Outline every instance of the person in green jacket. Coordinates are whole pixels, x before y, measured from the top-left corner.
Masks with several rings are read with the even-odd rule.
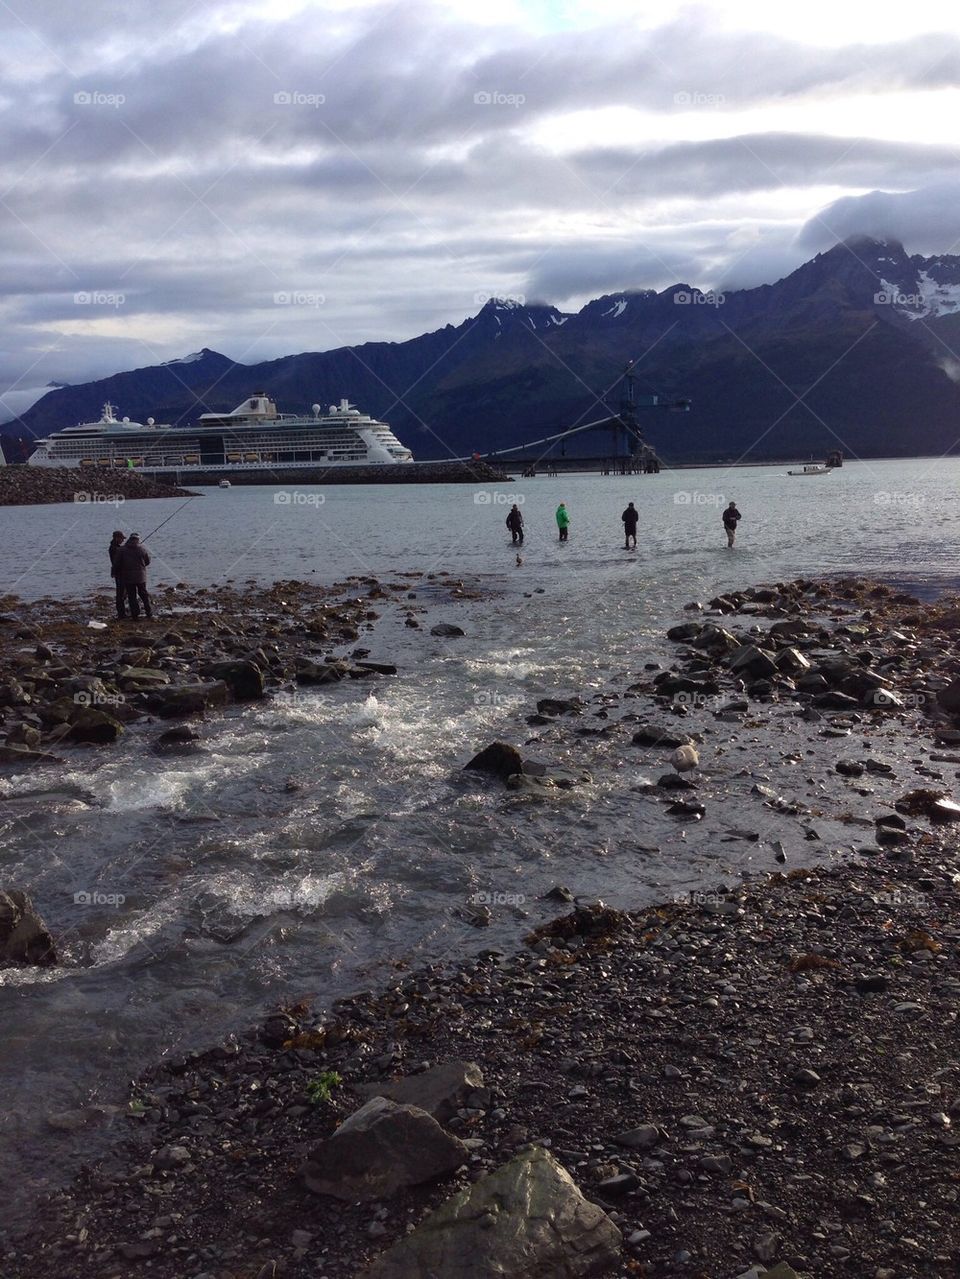
[[[568,538],[569,516],[565,505],[562,501],[558,507],[556,513],[556,520],[559,532],[559,541],[566,542]]]

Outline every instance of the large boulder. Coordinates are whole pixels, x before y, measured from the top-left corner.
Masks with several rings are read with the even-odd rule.
[[[96,707],[86,706],[80,708],[73,717],[68,736],[74,741],[103,744],[115,742],[124,731],[123,726],[115,717]]]
[[[499,777],[504,780],[509,776],[523,772],[523,758],[516,748],[508,744],[499,741],[490,744],[473,757],[464,767],[465,770],[480,771]]]
[[[173,685],[158,689],[149,696],[148,706],[162,719],[183,717],[196,714],[201,714],[207,710],[225,705],[229,699],[229,691],[225,682],[217,681],[208,683]]]
[[[25,965],[50,966],[58,961],[52,936],[27,895],[19,890],[0,891],[0,966]]]
[[[247,660],[220,662],[203,668],[202,674],[225,681],[229,687],[234,698],[239,701],[255,700],[262,699],[265,695],[265,683],[262,671],[254,662]]]
[[[621,1233],[602,1209],[586,1200],[566,1171],[542,1148],[527,1150],[446,1201],[424,1219],[414,1231],[387,1250],[362,1274],[362,1279],[482,1279],[580,1279],[605,1272],[619,1260]]]
[[[314,1150],[303,1170],[304,1183],[314,1192],[349,1201],[381,1199],[407,1187],[434,1180],[450,1173],[468,1160],[468,1150],[459,1140],[449,1134],[426,1112],[410,1105],[399,1105],[384,1097],[374,1097],[348,1118],[333,1135]]]
[[[936,695],[936,700],[943,709],[952,714],[960,715],[960,679],[953,681],[946,687],[938,691]]]
[[[466,1102],[469,1094],[483,1087],[483,1075],[478,1065],[460,1060],[442,1063],[422,1073],[394,1080],[358,1085],[354,1090],[361,1096],[367,1098],[383,1096],[398,1104],[415,1106],[429,1114],[440,1124],[447,1123]]]

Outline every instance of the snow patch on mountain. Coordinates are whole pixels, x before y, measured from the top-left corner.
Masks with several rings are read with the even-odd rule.
[[[182,365],[194,363],[203,359],[206,353],[204,349],[200,351],[192,353],[184,357],[164,362],[165,366],[182,364]]]
[[[610,309],[602,313],[605,316],[609,316],[613,318],[618,318],[626,309],[628,305],[628,301],[624,298],[620,298]]]

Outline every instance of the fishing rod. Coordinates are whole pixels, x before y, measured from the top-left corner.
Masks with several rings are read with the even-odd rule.
[[[151,537],[161,529],[171,520],[191,501],[198,495],[192,495],[159,525],[144,537],[140,539],[141,544]]]

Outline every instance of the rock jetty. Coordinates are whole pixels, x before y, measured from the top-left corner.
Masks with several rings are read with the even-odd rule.
[[[100,467],[80,468],[33,467],[26,465],[0,466],[0,506],[46,504],[68,502],[108,502],[112,500],[138,500],[148,498],[186,497],[191,495],[189,490],[156,481],[132,469]]]

